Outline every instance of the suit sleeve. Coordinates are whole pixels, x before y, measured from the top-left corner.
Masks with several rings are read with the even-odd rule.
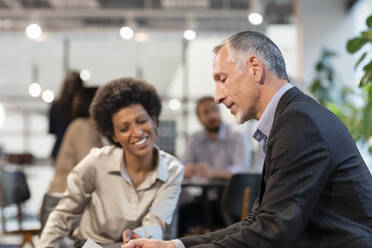
[[[197,235],[190,237],[185,237],[180,239],[186,248],[187,247],[192,247],[197,245],[206,244],[211,243],[209,242],[221,240],[227,235],[231,235],[239,231],[243,222],[246,225],[252,223],[255,219],[258,212],[258,200],[256,200],[253,205],[251,210],[247,217],[244,221],[233,224],[226,228],[218,230],[219,231],[212,232],[202,235]]]
[[[305,113],[298,111],[287,111],[276,118],[268,141],[267,158],[269,168],[265,168],[266,175],[264,175],[265,185],[264,192],[258,212],[253,222],[243,222],[237,232],[229,233],[221,240],[214,240],[208,244],[193,246],[197,248],[207,247],[211,248],[224,247],[228,248],[249,247],[271,248],[276,247],[284,248],[293,246],[302,233],[325,185],[332,169],[330,165],[330,157],[328,148],[315,121]]]

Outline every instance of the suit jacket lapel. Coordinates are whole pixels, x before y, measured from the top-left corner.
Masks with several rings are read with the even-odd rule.
[[[280,99],[275,111],[275,114],[273,124],[274,125],[278,115],[284,110],[293,99],[293,98],[302,93],[297,87],[293,87],[283,94],[283,95]],[[261,183],[259,193],[259,205],[261,205],[262,200],[265,189],[265,178],[268,173],[267,172],[267,171],[270,167],[269,160],[268,162],[267,156],[265,156],[263,170],[262,169]],[[269,137],[270,137],[272,132],[273,132],[273,129],[271,129]],[[266,154],[270,152],[271,151],[267,150]],[[269,139],[266,141],[269,142]]]

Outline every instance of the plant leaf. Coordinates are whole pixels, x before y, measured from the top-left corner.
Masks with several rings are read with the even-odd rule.
[[[316,71],[320,72],[321,71],[322,71],[324,67],[323,62],[320,62],[316,64]]]
[[[361,34],[362,38],[364,38],[372,42],[372,28],[371,30],[362,32]]]
[[[367,54],[367,52],[364,52],[357,62],[354,67],[354,71],[356,69],[366,56]]]
[[[323,53],[324,58],[326,58],[333,57],[338,55],[335,51],[327,49],[324,49],[324,53],[323,51],[324,55]]]
[[[372,101],[370,101],[365,107],[363,113],[362,124],[363,136],[367,138],[368,137],[372,136]]]
[[[364,72],[372,71],[372,59],[368,64],[363,67]]]
[[[368,84],[368,83],[372,84],[372,71],[368,71],[362,78],[360,82],[359,87],[362,87]]]
[[[352,39],[347,42],[347,51],[350,53],[354,53],[358,51],[367,41],[365,38],[361,37],[357,37]]]
[[[370,28],[372,27],[372,15],[368,17],[366,21],[367,26]]]

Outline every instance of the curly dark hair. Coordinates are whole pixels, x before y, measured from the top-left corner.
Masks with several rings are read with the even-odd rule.
[[[90,115],[94,120],[97,128],[100,133],[108,138],[110,142],[119,147],[121,147],[121,145],[113,140],[114,133],[112,119],[113,115],[123,108],[127,107],[133,104],[141,104],[149,115],[156,123],[158,126],[159,122],[158,118],[161,112],[161,100],[154,86],[141,79],[127,77],[125,78],[120,78],[109,82],[100,87],[97,92],[90,107]]]

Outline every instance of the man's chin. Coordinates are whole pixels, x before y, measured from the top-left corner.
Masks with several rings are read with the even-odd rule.
[[[242,111],[238,111],[234,116],[237,124],[243,124],[245,121],[245,119]]]
[[[208,132],[214,133],[218,133],[219,131],[219,126],[215,126],[217,127],[208,127],[206,128]]]

